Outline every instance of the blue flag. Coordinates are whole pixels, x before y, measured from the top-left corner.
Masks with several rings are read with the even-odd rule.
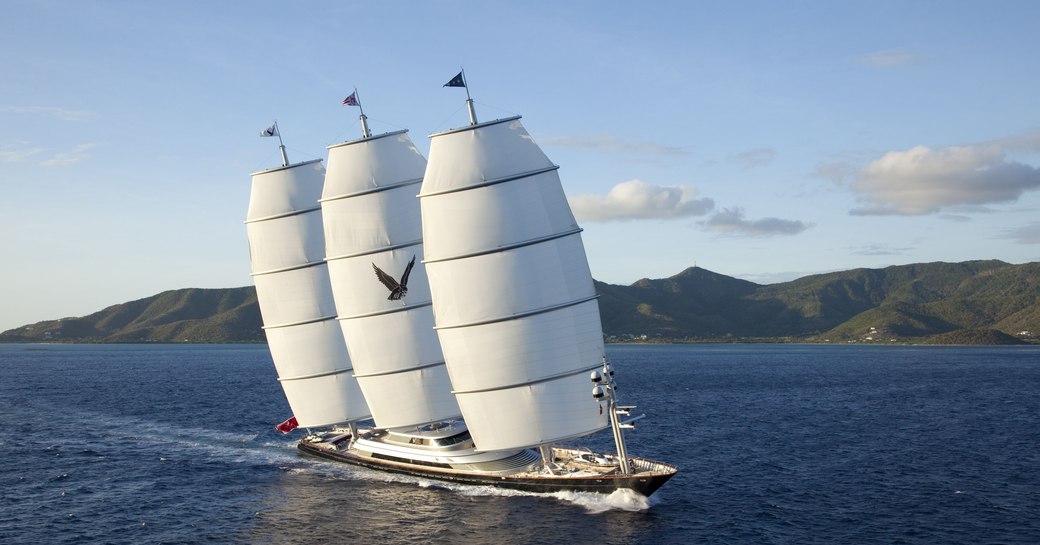
[[[447,83],[443,87],[467,87],[463,77],[463,73],[461,71]]]

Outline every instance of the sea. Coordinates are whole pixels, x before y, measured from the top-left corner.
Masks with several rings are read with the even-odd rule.
[[[631,454],[675,464],[681,472],[649,499],[630,492],[530,494],[398,476],[307,457],[294,448],[303,431],[282,435],[273,426],[291,416],[264,345],[31,345],[0,345],[0,544],[334,544],[736,544],[825,543],[878,544],[1040,544],[1040,347],[932,347],[845,345],[608,345],[607,355],[616,369],[620,400],[648,416],[625,434]],[[577,443],[609,451],[609,432]]]

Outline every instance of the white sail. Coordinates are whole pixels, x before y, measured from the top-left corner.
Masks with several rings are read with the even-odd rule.
[[[324,262],[324,242],[320,207],[318,203],[325,171],[319,160],[254,173],[246,222],[252,271],[269,346],[282,387],[298,424],[303,427],[315,427],[359,420],[369,417],[369,411],[357,382],[351,375],[352,367],[336,317],[327,266]]]
[[[459,407],[451,393],[451,384],[433,324],[430,290],[422,260],[423,252],[418,190],[427,163],[403,130],[331,146],[321,205],[324,222],[327,259],[339,321],[347,343],[356,376],[367,399],[376,425],[385,428],[413,426],[460,417]],[[408,292],[402,297],[395,297],[391,286],[403,283]],[[389,287],[380,280],[376,268],[388,278]]]
[[[430,157],[420,194],[427,269],[432,291],[436,326],[458,402],[478,449],[497,450],[546,444],[592,433],[608,426],[608,416],[592,394],[588,371],[602,366],[603,340],[596,294],[578,229],[553,165],[515,117],[431,135]]]

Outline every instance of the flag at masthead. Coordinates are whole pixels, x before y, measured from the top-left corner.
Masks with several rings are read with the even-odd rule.
[[[282,159],[282,166],[288,166],[289,164],[285,147],[283,142],[277,124],[276,120],[271,126],[260,132],[260,137],[268,137],[277,136],[279,140],[279,148]]]
[[[356,87],[353,92],[342,101],[342,105],[347,106],[355,106],[359,107],[360,111],[359,119],[361,123],[364,139],[372,135],[367,125],[367,118],[364,113],[358,94]]]
[[[477,125],[477,120],[473,104],[464,75],[464,70],[459,70],[461,71],[447,83],[442,86],[445,87],[462,87],[466,89],[467,97],[467,101],[466,101],[471,125]]]

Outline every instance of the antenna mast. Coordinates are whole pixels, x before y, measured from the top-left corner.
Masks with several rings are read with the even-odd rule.
[[[275,130],[275,134],[279,137],[279,150],[281,155],[282,161],[282,166],[289,166],[289,161],[287,155],[286,149],[283,142],[281,137],[280,130],[277,125],[277,120],[274,123]]]
[[[367,124],[367,116],[364,114],[363,109],[356,87],[354,89],[354,96],[360,111],[359,121],[360,121],[362,129],[363,137],[367,138],[371,136],[371,133]]]
[[[460,69],[460,74],[462,74],[463,81],[463,85],[466,90],[467,95],[467,99],[466,103],[468,111],[471,126],[472,125],[476,125],[478,123],[477,118],[475,112],[474,104],[470,94],[464,73],[464,69]]]

